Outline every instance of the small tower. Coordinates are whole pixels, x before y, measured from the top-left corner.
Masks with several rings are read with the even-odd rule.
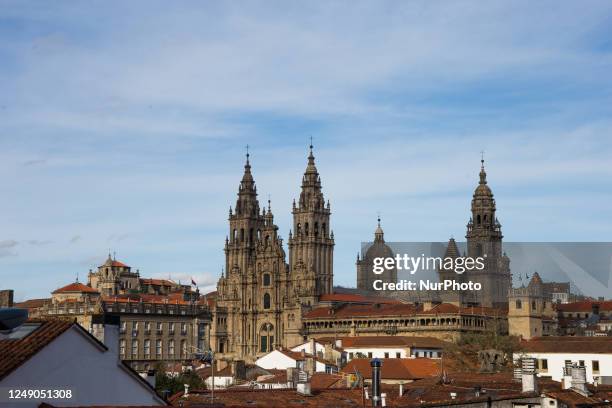
[[[366,250],[361,260],[358,253],[356,264],[357,270],[357,288],[363,290],[374,291],[373,284],[375,280],[381,280],[386,283],[397,282],[397,269],[395,268],[386,271],[379,275],[373,273],[374,258],[380,258],[395,257],[395,255],[390,247],[385,243],[384,236],[384,232],[381,226],[381,221],[379,216],[377,222],[377,227],[374,233],[374,241]]]
[[[535,272],[528,285],[510,289],[509,298],[508,320],[509,330],[509,334],[519,336],[526,340],[543,335],[543,325],[542,321],[546,306],[543,290],[542,280],[537,272]]]

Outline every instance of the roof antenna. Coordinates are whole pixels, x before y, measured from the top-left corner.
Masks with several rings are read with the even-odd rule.
[[[484,168],[484,153],[485,153],[483,149],[480,153],[481,153],[481,168]]]

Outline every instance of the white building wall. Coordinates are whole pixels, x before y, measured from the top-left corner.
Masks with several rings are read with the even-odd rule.
[[[400,353],[400,358],[406,358],[410,357],[409,353],[409,349],[405,348],[391,348],[361,347],[357,348],[349,347],[344,349],[347,353],[347,361],[357,358],[357,354],[361,353],[367,357],[372,353],[372,358],[385,358],[385,353],[388,353],[389,358],[396,358],[396,353]]]
[[[325,347],[323,344],[319,343],[315,343],[315,347],[316,351],[315,353],[312,352],[312,344],[309,340],[309,342],[304,343],[291,348],[291,351],[300,352],[304,351],[304,352],[308,354],[312,354],[324,353],[325,351]]]
[[[0,387],[7,389],[58,390],[71,390],[73,398],[62,400],[45,399],[41,400],[21,400],[16,406],[23,408],[36,408],[42,402],[60,406],[120,405],[163,405],[160,398],[156,397],[152,390],[119,365],[118,356],[110,351],[105,350],[79,332],[76,327],[72,327],[58,337],[0,382]]]
[[[291,367],[295,368],[297,365],[296,360],[286,355],[279,351],[275,350],[263,356],[256,360],[256,365],[257,365],[265,369],[286,369]]]
[[[583,360],[586,370],[587,382],[594,383],[594,378],[603,377],[608,377],[612,378],[612,354],[590,353],[546,353],[524,352],[522,353],[515,353],[513,357],[516,361],[522,356],[527,356],[535,358],[539,360],[546,359],[548,367],[546,371],[539,369],[538,376],[543,377],[549,377],[555,381],[561,381],[563,377],[563,368],[567,359],[574,363],[578,364]],[[593,361],[599,361],[599,373],[593,371]]]

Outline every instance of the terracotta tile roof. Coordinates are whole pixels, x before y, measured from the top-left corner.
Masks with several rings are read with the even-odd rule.
[[[215,377],[232,377],[231,367],[227,366],[220,370],[216,367],[214,373]],[[196,372],[200,378],[205,379],[212,376],[212,368],[209,366],[205,367],[203,367],[196,370]]]
[[[49,298],[42,298],[40,299],[32,299],[26,300],[22,302],[18,302],[14,304],[14,307],[19,308],[30,309],[34,309],[42,307],[46,303],[50,302],[52,300]]]
[[[305,314],[304,318],[308,319],[323,318],[339,318],[346,317],[369,316],[381,316],[414,315],[417,309],[414,305],[408,304],[370,304],[366,305],[348,304],[338,308],[322,307],[316,308]]]
[[[98,291],[89,286],[83,284],[79,282],[73,282],[52,292],[53,294],[58,293],[76,292],[89,293],[99,293]]]
[[[147,294],[121,294],[123,295],[109,296],[104,296],[103,299],[104,302],[113,303],[138,303],[142,302],[146,303],[163,304],[174,304],[187,305],[191,304],[191,302],[182,298],[182,296],[165,295]]]
[[[531,352],[564,353],[599,353],[612,354],[612,339],[609,337],[588,337],[566,336],[561,337],[553,336],[535,338],[521,343],[522,348],[526,351]]]
[[[145,285],[162,286],[176,286],[177,284],[176,282],[169,280],[163,279],[145,278],[141,278],[140,280],[141,284]]]
[[[332,343],[336,340],[341,340],[342,348],[373,347],[418,347],[443,348],[447,343],[436,338],[430,337],[404,336],[358,336],[356,337],[341,337],[336,339],[329,337],[317,339],[320,343]]]
[[[555,304],[556,310],[563,312],[593,312],[593,306],[595,305],[599,306],[599,311],[612,311],[612,301],[582,301],[578,302],[563,304]]]
[[[60,320],[41,320],[39,321],[29,321],[25,324],[32,325],[38,324],[40,326],[29,334],[22,338],[18,339],[4,339],[0,340],[0,354],[2,357],[0,360],[0,381],[22,364],[33,356],[76,323]]]
[[[381,375],[383,382],[385,379],[392,380],[413,380],[437,376],[440,372],[440,361],[424,358],[390,358],[388,359],[382,359]],[[340,372],[349,374],[358,371],[365,379],[371,379],[372,373],[372,369],[370,365],[370,359],[364,359],[360,358],[351,360],[347,364]]]
[[[362,405],[362,391],[358,389],[351,390],[347,389],[325,389],[313,390],[312,395],[308,396],[301,395],[292,389],[276,389],[272,391],[266,390],[242,389],[235,387],[227,390],[215,390],[214,395],[216,403],[227,408],[238,407],[269,408],[293,408],[297,407],[306,408],[317,407],[315,408],[328,407],[340,408],[349,407],[354,408]],[[176,395],[171,398],[171,402],[176,405],[181,401],[184,407],[200,407],[210,402],[211,396],[208,391],[190,391],[188,398],[182,400],[182,393]]]
[[[121,406],[117,405],[106,405],[84,406],[72,406],[71,404],[70,408],[157,408],[161,405],[132,405],[128,406],[122,405]],[[37,408],[66,408],[69,406],[57,405],[53,405],[42,402]]]
[[[506,315],[508,312],[499,309],[483,307],[472,307],[460,308],[454,305],[446,303],[435,306],[429,310],[424,311],[422,305],[395,303],[385,304],[378,303],[365,305],[357,304],[345,304],[335,308],[331,307],[318,307],[305,314],[306,319],[338,317],[336,318],[349,317],[390,316],[404,316],[450,314],[500,316]]]
[[[332,374],[317,372],[310,377],[311,389],[316,390],[328,389],[333,388],[346,388],[346,382],[341,375],[336,374]]]
[[[397,304],[402,302],[395,299],[373,296],[366,296],[358,294],[338,293],[334,293],[332,294],[325,294],[320,296],[319,299],[320,302],[329,302],[366,303],[371,304],[375,303],[386,304]]]

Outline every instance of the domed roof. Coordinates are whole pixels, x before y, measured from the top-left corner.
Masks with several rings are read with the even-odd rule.
[[[380,257],[394,257],[395,255],[389,246],[385,244],[384,237],[384,232],[380,224],[380,218],[379,216],[377,227],[374,234],[374,242],[370,246],[366,252],[364,258],[371,261],[375,258]]]

